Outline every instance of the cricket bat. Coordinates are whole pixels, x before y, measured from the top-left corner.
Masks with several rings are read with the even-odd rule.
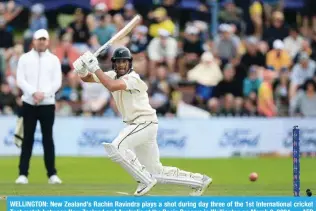
[[[97,58],[102,51],[107,49],[114,43],[121,40],[130,33],[133,28],[140,22],[141,18],[141,16],[140,15],[136,15],[127,25],[116,34],[107,42],[98,49],[94,54],[95,58],[96,56]]]

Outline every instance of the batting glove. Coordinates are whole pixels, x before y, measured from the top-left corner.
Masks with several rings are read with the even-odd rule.
[[[82,60],[84,64],[87,68],[89,72],[94,73],[98,70],[100,69],[98,60],[97,59],[90,51],[85,52],[82,56]]]
[[[84,64],[82,60],[82,56],[80,56],[73,64],[74,69],[75,69],[74,71],[81,77],[86,77],[89,73]]]

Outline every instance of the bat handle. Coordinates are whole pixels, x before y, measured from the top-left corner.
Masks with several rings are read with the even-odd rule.
[[[110,44],[108,45],[103,46],[105,47],[100,47],[95,53],[94,51],[94,56],[97,57],[99,56],[102,51],[107,50],[109,49],[111,45]]]

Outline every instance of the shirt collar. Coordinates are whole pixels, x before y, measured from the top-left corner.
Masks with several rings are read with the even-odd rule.
[[[49,51],[47,48],[45,51],[40,53],[40,55],[44,55],[48,53]],[[31,51],[34,53],[39,54],[39,52],[37,52],[33,47]]]

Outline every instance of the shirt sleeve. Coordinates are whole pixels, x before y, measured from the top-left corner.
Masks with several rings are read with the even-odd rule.
[[[139,77],[140,76],[128,75],[127,75],[122,78],[122,79],[125,83],[127,88],[125,89],[128,90],[132,90],[143,91],[147,91],[148,87],[147,86]]]
[[[115,79],[116,74],[115,71],[108,71],[106,72],[103,73],[112,79]],[[96,74],[92,74],[93,78],[95,82],[100,83],[100,81],[98,77],[97,78]]]
[[[24,59],[25,57],[21,56],[18,62],[17,69],[17,83],[18,87],[22,90],[24,94],[33,95],[36,91],[35,87],[33,87],[26,81],[25,74],[25,63]]]
[[[289,110],[289,114],[292,116],[294,116],[296,113],[300,108],[301,103],[303,95],[304,94],[300,91],[299,91],[296,96],[294,96],[292,100],[290,102]]]
[[[148,46],[147,53],[148,51],[148,56],[150,59],[151,60],[156,61],[161,59],[161,57],[159,53],[160,52],[160,48],[156,39],[154,38],[155,39],[151,40]]]
[[[175,58],[177,55],[177,44],[176,40],[175,40],[172,38],[170,38],[170,40],[167,45],[167,51],[166,53],[169,58]]]
[[[293,68],[292,73],[290,79],[291,77],[291,82],[295,85],[299,85],[301,83],[299,75],[299,68],[296,64]]]
[[[266,84],[262,84],[260,87],[260,98],[265,101],[267,101],[271,100],[271,93],[268,86]]]

